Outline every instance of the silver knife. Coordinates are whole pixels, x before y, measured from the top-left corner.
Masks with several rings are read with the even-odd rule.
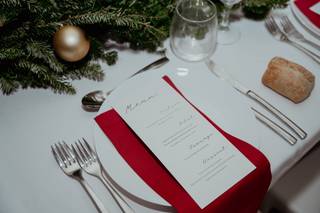
[[[286,125],[298,135],[300,139],[304,139],[307,137],[307,133],[300,127],[294,122],[272,105],[252,90],[247,88],[239,82],[231,77],[227,72],[220,72],[216,69],[215,68],[215,63],[211,60],[207,60],[205,63],[211,72],[221,79],[226,81],[227,82],[238,91],[243,94],[249,97],[257,102],[262,105],[262,106],[273,114]]]
[[[291,134],[276,123],[266,116],[254,108],[252,106],[251,108],[255,113],[255,117],[260,121],[267,126],[277,134],[287,141],[289,144],[294,145],[297,141],[297,139]]]
[[[169,61],[169,59],[165,56],[155,61],[148,65],[147,65],[130,76],[127,78],[130,78],[134,76],[150,69],[155,69],[163,65]]]

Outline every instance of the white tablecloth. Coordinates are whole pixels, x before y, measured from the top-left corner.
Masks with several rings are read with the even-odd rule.
[[[117,85],[132,73],[158,57],[153,55],[142,52],[138,53],[128,51],[120,53],[117,65],[111,67],[103,65],[107,78],[102,82],[95,82],[87,80],[73,81],[77,89],[77,94],[73,96],[54,94],[49,90],[37,89],[20,90],[11,96],[0,95],[0,189],[0,212],[6,213],[67,212],[87,213],[96,211],[90,200],[78,183],[66,177],[58,167],[51,154],[50,145],[61,140],[71,143],[82,136],[93,141],[93,119],[96,113],[89,113],[82,110],[81,105],[81,97],[90,91],[98,89],[108,90]],[[316,144],[320,137],[320,120],[317,116],[320,103],[320,87],[318,83],[320,66],[293,47],[275,40],[265,29],[262,21],[255,21],[242,18],[232,24],[238,28],[242,34],[240,41],[231,46],[219,46],[212,58],[218,64],[224,67],[238,80],[271,102],[304,128],[308,133],[308,137],[304,141],[299,140],[295,146],[291,146],[257,121],[257,125],[251,130],[254,135],[261,139],[259,148],[269,159],[272,167],[273,183],[291,167],[309,150]],[[316,78],[315,87],[310,97],[300,104],[294,104],[262,85],[261,77],[266,68],[268,61],[275,56],[281,56],[294,61],[304,66],[315,74]],[[105,188],[94,178],[86,176],[106,205],[113,212],[120,212]],[[151,210],[129,201],[140,212],[149,212]],[[232,130],[234,135],[245,139],[249,137],[240,131]],[[243,96],[248,106],[257,106],[253,101]],[[292,18],[290,8],[277,12],[286,13]],[[170,55],[170,64],[175,63],[179,60]],[[221,123],[222,127],[228,131],[228,123]],[[234,94],[242,96],[239,92]],[[311,35],[305,35],[312,39]]]

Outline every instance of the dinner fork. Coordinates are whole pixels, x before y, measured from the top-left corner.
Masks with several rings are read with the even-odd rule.
[[[303,52],[310,57],[319,64],[320,64],[320,56],[319,56],[296,42],[295,42],[292,40],[283,32],[281,30],[272,16],[268,16],[265,21],[265,25],[267,29],[277,40],[286,42],[292,45]]]
[[[74,179],[78,181],[87,193],[93,202],[95,206],[100,213],[109,213],[109,212],[104,206],[102,202],[97,196],[89,185],[84,179],[82,175],[81,169],[77,161],[76,160],[75,156],[70,147],[63,141],[63,143],[60,142],[51,146],[52,151],[53,155],[59,166],[65,174]]]
[[[74,152],[76,156],[76,158],[81,168],[89,174],[96,177],[101,180],[117,203],[122,211],[125,213],[131,213],[135,212],[133,210],[125,200],[123,197],[114,187],[102,174],[103,171],[102,166],[97,154],[96,153],[90,146],[87,141],[83,138],[82,139],[82,143],[79,139],[75,144],[75,146],[71,145]]]
[[[318,50],[320,50],[320,46],[317,44],[305,38],[303,34],[298,31],[292,23],[287,16],[282,16],[280,20],[280,22],[282,26],[284,31],[288,36],[289,37],[293,37],[297,39],[302,42],[306,43],[315,48]]]

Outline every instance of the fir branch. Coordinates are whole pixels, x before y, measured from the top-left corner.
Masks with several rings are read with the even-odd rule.
[[[4,46],[8,47],[9,46],[20,46],[20,43],[24,41],[29,35],[27,31],[24,26],[21,26],[16,28],[12,31],[5,31],[1,32],[1,38],[0,36],[1,42],[2,42]]]
[[[116,51],[110,51],[106,52],[103,52],[100,56],[99,58],[104,62],[105,62],[109,65],[111,65],[115,64],[118,58],[118,55]]]
[[[0,51],[0,60],[13,60],[23,56],[24,55],[20,48],[16,48],[12,47],[14,48],[1,48]]]
[[[22,4],[20,0],[1,0],[0,3],[0,7],[4,8],[8,7],[17,6],[21,6]]]
[[[12,93],[17,91],[20,85],[18,81],[11,79],[6,78],[4,77],[0,77],[0,89],[1,89],[3,94],[6,95],[12,94]]]
[[[95,3],[96,5],[97,0],[88,0],[84,1],[80,0],[58,0],[60,1],[56,1],[58,9],[56,10],[59,11],[63,11],[62,16],[59,17],[59,19],[62,19],[67,16],[72,16],[76,14],[81,14],[94,9]]]
[[[69,77],[74,80],[76,79],[80,79],[79,77],[81,76],[86,78],[92,80],[100,81],[104,79],[104,73],[103,73],[100,65],[96,63],[88,63],[82,66],[77,69],[75,69],[69,70],[68,77]]]
[[[48,69],[46,66],[37,64],[28,60],[22,59],[15,64],[17,69],[20,69],[20,71],[24,71],[28,72],[29,71],[35,74],[40,76],[44,76],[46,79],[46,75],[43,73],[47,73]]]
[[[65,94],[75,94],[76,92],[75,88],[72,86],[71,82],[63,81],[53,76],[47,76],[49,77],[45,79],[41,78],[38,78],[34,76],[33,79],[30,84],[30,82],[26,82],[25,86],[22,82],[22,87],[25,88],[31,87],[32,88],[50,88],[54,93]]]
[[[248,7],[267,7],[271,8],[272,7],[276,7],[285,5],[288,1],[289,0],[245,0],[244,3],[245,6]]]
[[[64,22],[66,23],[76,25],[93,24],[102,23],[120,27],[129,27],[134,29],[138,29],[141,28],[141,24],[145,22],[145,17],[140,15],[132,14],[124,14],[121,10],[114,8],[108,7],[95,12],[90,12],[83,14],[71,17]]]
[[[77,0],[1,0],[0,5],[0,41],[1,45],[0,52],[0,90],[6,94],[14,92],[20,87],[25,88],[51,88],[54,92],[72,94],[76,93],[71,83],[74,79],[86,78],[94,80],[102,80],[104,75],[99,63],[104,62],[110,65],[115,63],[117,59],[117,52],[106,49],[103,42],[110,39],[120,43],[128,43],[131,48],[154,51],[168,35],[169,28],[172,11],[170,6],[174,0],[147,0],[143,1],[131,0],[89,0],[85,1]],[[55,56],[52,44],[52,36],[62,24],[73,24],[79,26],[85,30],[90,38],[91,42],[90,52],[86,57],[78,62],[71,63],[60,60]]]
[[[285,7],[287,4],[288,0],[244,0],[243,3],[242,11],[243,11],[246,17],[253,19],[259,20],[263,19],[267,16],[269,12],[272,8],[276,8]]]
[[[76,94],[76,90],[75,89],[70,82],[64,82],[56,81],[52,81],[51,84],[48,84],[53,91],[54,93],[63,94],[69,94],[71,95]]]
[[[4,26],[6,22],[7,19],[4,14],[1,14],[0,15],[0,28]],[[1,13],[1,10],[0,12]]]
[[[56,93],[75,94],[75,88],[71,84],[71,83],[67,81],[68,77],[64,74],[62,75],[58,75],[53,72],[46,66],[29,61],[25,60],[21,60],[16,64],[16,68],[20,70],[20,72],[17,77],[21,84],[22,88],[29,88],[27,87],[36,88],[50,88]]]
[[[53,51],[51,47],[45,43],[41,42],[30,41],[29,43],[28,41],[26,48],[30,56],[32,56],[32,57],[44,60],[53,71],[58,72],[63,72],[63,65],[60,63],[59,62],[55,56]]]
[[[106,50],[103,43],[97,39],[93,37],[90,37],[91,46],[90,51],[90,52],[92,59],[96,61],[101,60],[109,65],[111,65],[115,64],[116,60],[118,59],[118,55],[116,51],[106,51]]]
[[[51,43],[52,39],[53,38],[48,38],[48,35],[54,35],[54,33],[63,25],[61,24],[53,24],[47,25],[49,24],[38,23],[40,24],[36,24],[34,28],[36,30],[34,30],[30,32],[30,36],[33,38],[36,38],[47,42],[50,41]]]

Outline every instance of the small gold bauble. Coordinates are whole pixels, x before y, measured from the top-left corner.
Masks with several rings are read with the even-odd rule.
[[[88,39],[86,38],[85,34],[81,28],[74,26],[68,25],[64,25],[66,26],[62,26],[55,34],[54,37],[53,46],[54,44],[54,49],[57,55],[64,60],[70,62],[75,62],[80,60],[84,58],[87,54],[90,48],[90,43]]]

